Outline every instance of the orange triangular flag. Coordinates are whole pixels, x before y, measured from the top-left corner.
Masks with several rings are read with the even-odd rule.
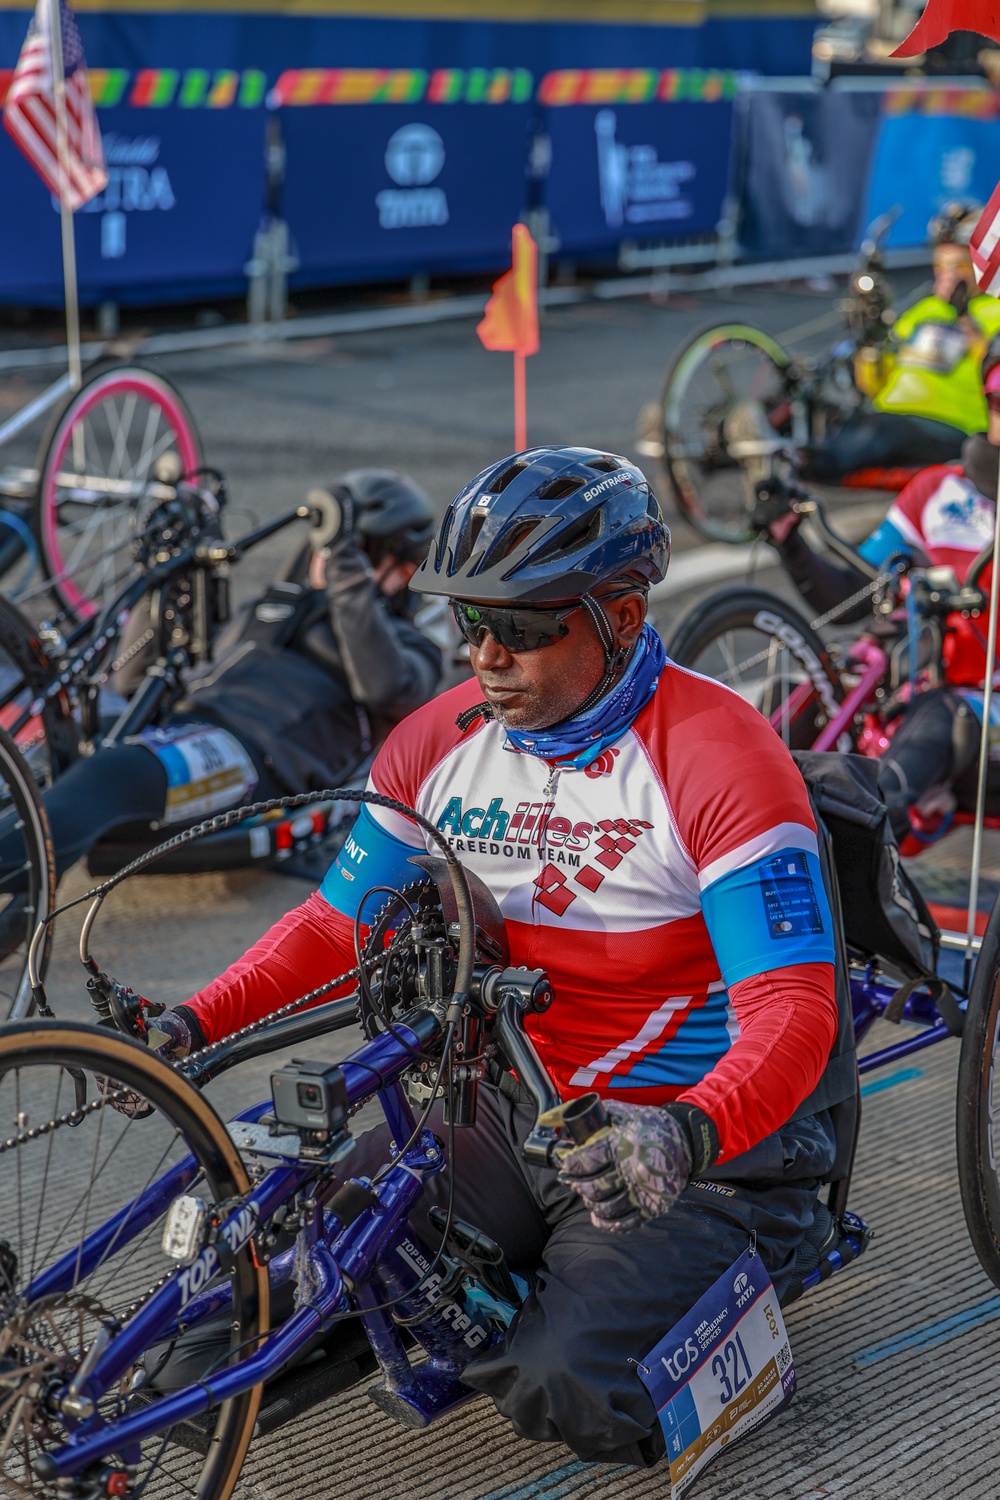
[[[486,349],[497,351],[512,351],[523,356],[532,355],[539,350],[539,338],[537,304],[537,246],[526,226],[518,222],[512,228],[512,268],[495,282],[483,319],[477,327],[478,336]]]

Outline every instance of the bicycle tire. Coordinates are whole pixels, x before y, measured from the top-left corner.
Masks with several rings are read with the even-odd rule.
[[[754,347],[770,361],[783,380],[791,362],[788,354],[777,341],[765,332],[750,325],[733,323],[709,327],[696,332],[676,356],[665,377],[661,402],[663,437],[663,465],[668,485],[682,514],[706,540],[737,544],[751,541],[757,533],[747,520],[747,495],[732,517],[719,518],[709,512],[703,488],[700,494],[689,460],[682,432],[681,404],[698,370],[712,353],[725,344]],[[734,461],[730,467],[735,471],[738,467]],[[719,431],[720,448],[724,444]]]
[[[250,1186],[243,1163],[225,1128],[206,1099],[171,1066],[139,1044],[116,1033],[80,1023],[49,1020],[39,1022],[9,1024],[0,1028],[0,1086],[12,1077],[17,1101],[33,1097],[23,1078],[29,1068],[72,1069],[101,1076],[144,1096],[163,1117],[161,1124],[192,1153],[215,1206],[245,1195]],[[208,1436],[207,1451],[194,1493],[202,1500],[228,1500],[237,1482],[251,1440],[262,1388],[256,1387],[215,1408],[215,1429]],[[251,1347],[268,1329],[268,1274],[266,1266],[257,1266],[252,1240],[232,1258],[233,1320],[230,1349]],[[8,1165],[32,1144],[24,1132],[12,1150],[7,1141],[5,1175],[18,1172],[17,1191],[30,1192],[30,1179],[22,1180],[20,1167]],[[49,1174],[58,1127],[44,1135],[49,1153],[41,1193],[58,1194],[60,1173]],[[31,1225],[34,1241],[28,1278],[35,1280],[39,1237]],[[36,1438],[32,1452],[46,1450],[36,1436],[49,1414],[41,1412],[36,1428],[25,1428]],[[110,1114],[118,1122],[119,1140],[135,1122]],[[121,1255],[132,1256],[136,1241],[123,1239]],[[5,1223],[5,1253],[10,1254],[13,1229]],[[65,1257],[75,1246],[57,1240],[58,1255]],[[75,1161],[86,1159],[73,1130]],[[88,1282],[84,1275],[69,1290],[70,1297]],[[104,1105],[94,1111],[107,1131]],[[96,1269],[106,1270],[108,1251]]]
[[[1000,1086],[996,1065],[997,1053],[1000,1046],[1000,899],[990,914],[975,968],[962,1032],[957,1091],[956,1137],[959,1185],[966,1225],[978,1260],[994,1284],[1000,1288],[1000,1168],[992,1128],[994,1090]]]
[[[0,679],[4,676],[2,658],[5,654],[12,672],[9,680],[0,681],[0,728],[6,729],[16,721],[27,702],[41,695],[53,680],[57,669],[30,619],[11,601],[0,594]],[[38,719],[29,721],[15,736],[19,748],[28,760],[34,780],[44,788],[77,758],[79,737],[77,727],[66,694],[47,700]]]
[[[180,473],[199,469],[203,453],[194,420],[173,384],[157,372],[138,365],[97,365],[89,374],[79,390],[70,394],[56,411],[41,442],[37,463],[39,483],[30,518],[39,547],[42,569],[58,602],[75,620],[90,618],[115,591],[118,563],[129,557],[131,503],[142,491],[158,458],[168,451],[176,452]],[[64,482],[74,472],[73,432],[77,426],[83,435],[85,476],[118,487],[103,506],[93,505],[94,486],[80,485],[75,499],[71,485]],[[147,425],[140,441],[144,444],[134,462],[126,448],[139,402],[145,404]],[[67,515],[61,521],[59,512],[77,504],[99,518],[92,529],[83,521],[76,540]],[[97,545],[93,567],[86,563],[88,540],[92,535]]]
[[[715,678],[753,702],[753,695],[742,679],[726,681],[726,675],[705,669],[713,644],[728,634],[753,632],[777,642],[798,663],[794,672],[797,682],[812,681],[813,692],[796,705],[794,718],[780,719],[776,726],[792,749],[809,749],[820,730],[844,699],[844,688],[823,641],[802,614],[784,600],[768,591],[747,586],[722,589],[695,603],[678,622],[665,645],[667,656],[679,665]],[[781,704],[767,699],[762,710],[769,719],[779,711]],[[754,652],[750,654],[751,667],[755,662]],[[720,660],[727,654],[720,649]]]
[[[40,946],[37,959],[39,977],[44,978],[50,956],[53,937],[53,924],[47,921],[54,908],[57,881],[54,849],[44,805],[36,784],[13,739],[0,728],[0,785],[6,786],[6,797],[0,799],[0,805],[6,813],[8,806],[14,811],[14,830],[23,832],[25,851],[23,867],[27,874],[27,891],[15,892],[8,906],[0,913],[0,1005],[5,1007],[7,1020],[18,1020],[31,1014],[33,999],[28,978],[28,949],[37,924],[47,920],[45,936]],[[14,960],[8,972],[3,969],[9,957]],[[12,947],[20,929],[21,935],[16,947]]]

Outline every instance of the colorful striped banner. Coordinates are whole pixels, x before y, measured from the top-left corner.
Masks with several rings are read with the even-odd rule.
[[[569,69],[550,72],[542,78],[538,92],[539,103],[550,106],[627,104],[661,101],[715,102],[735,98],[739,75],[731,70],[675,69],[656,70],[644,69]]]
[[[997,90],[984,88],[900,88],[885,91],[882,102],[882,114],[888,117],[914,115],[992,119],[1000,113],[1000,94]]]
[[[292,69],[281,73],[271,92],[270,103],[283,106],[387,104],[522,104],[535,96],[535,76],[526,68],[358,69],[337,69]],[[268,99],[267,76],[263,70],[159,69],[90,69],[91,92],[96,106],[110,108],[126,101],[134,108],[159,109],[174,105],[187,109],[260,108]],[[740,77],[735,71],[692,69],[568,69],[545,73],[536,89],[539,103],[551,107],[685,101],[712,102],[734,98]],[[886,93],[884,107],[885,114],[944,113],[994,117],[1000,108],[1000,96],[990,90],[901,90]],[[0,105],[5,96],[12,70],[0,70]]]

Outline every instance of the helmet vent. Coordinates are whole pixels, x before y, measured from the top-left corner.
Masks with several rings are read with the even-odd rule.
[[[604,472],[616,472],[620,466],[617,460],[609,455],[586,461],[588,467]]]
[[[467,564],[473,552],[488,511],[475,506],[471,512],[469,519],[459,538],[455,559],[455,571],[459,570]]]
[[[546,501],[552,501],[561,499],[573,493],[582,487],[585,481],[577,476],[560,476],[547,483],[538,490],[539,498]]]
[[[560,531],[555,538],[544,546],[532,560],[533,566],[558,556],[571,554],[579,549],[596,543],[602,534],[604,521],[603,510],[597,508],[564,531]]]
[[[499,495],[522,471],[529,467],[529,462],[520,459],[511,465],[490,484],[490,494]]]
[[[496,565],[514,553],[534,533],[538,526],[545,523],[549,518],[535,516],[518,518],[495,539],[488,552],[476,569],[477,572],[482,572]]]

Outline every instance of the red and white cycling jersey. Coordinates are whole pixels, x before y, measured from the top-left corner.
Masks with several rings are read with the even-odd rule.
[[[463,734],[455,719],[482,697],[474,680],[417,710],[391,733],[372,768],[371,787],[423,813],[495,894],[506,923],[513,964],[547,970],[556,997],[547,1013],[529,1018],[531,1036],[564,1097],[590,1090],[647,1104],[683,1097],[705,1110],[717,1124],[725,1158],[739,1153],[786,1121],[819,1080],[836,1031],[831,922],[818,863],[816,832],[804,784],[787,751],[763,718],[734,692],[668,662],[651,700],[617,742],[584,770],[551,764],[510,747],[500,724],[479,719]],[[369,919],[385,897],[363,898],[376,885],[398,886],[419,876],[409,857],[436,847],[410,819],[370,804],[363,811],[320,892],[191,1004],[210,1038],[276,1006],[294,983],[319,982],[318,969],[304,973],[300,954],[323,947],[325,962],[352,960],[350,938],[356,912]]]
[[[962,584],[976,555],[993,539],[995,503],[979,492],[960,466],[935,466],[920,473],[899,493],[878,529],[858,549],[869,562],[880,565],[894,553],[919,551],[934,564],[951,567]],[[943,653],[947,680],[957,685],[982,686],[985,672],[985,624],[954,615],[949,618]],[[987,568],[980,583],[986,588],[992,580],[992,567]]]

